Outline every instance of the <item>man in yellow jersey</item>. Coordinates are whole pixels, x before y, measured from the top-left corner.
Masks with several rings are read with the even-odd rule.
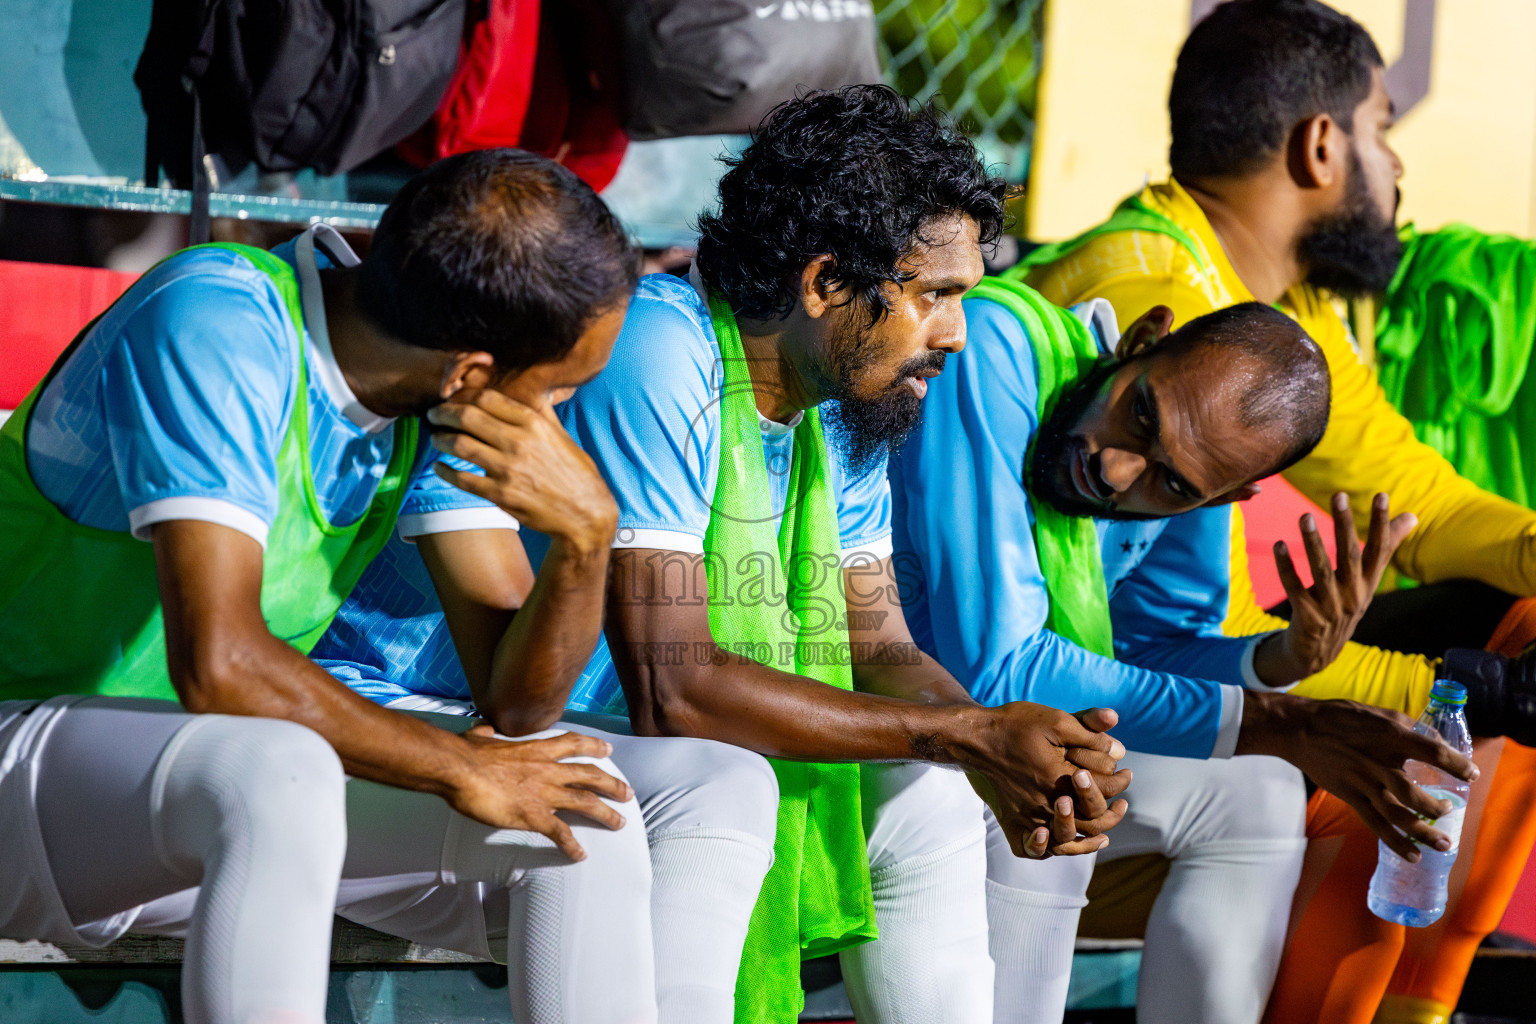
[[[1106,222],[1075,239],[1033,252],[1017,273],[1057,304],[1104,297],[1126,323],[1154,304],[1171,307],[1178,323],[1250,299],[1277,305],[1297,319],[1323,349],[1332,379],[1332,420],[1318,447],[1284,476],[1319,504],[1335,491],[1346,491],[1359,522],[1377,491],[1390,492],[1395,510],[1416,514],[1419,524],[1393,557],[1399,573],[1429,586],[1378,602],[1355,636],[1390,648],[1353,643],[1329,668],[1303,681],[1294,692],[1316,697],[1348,697],[1412,713],[1422,709],[1444,649],[1482,647],[1518,597],[1536,593],[1536,513],[1475,487],[1414,435],[1355,351],[1335,298],[1379,292],[1389,282],[1402,253],[1394,225],[1400,161],[1385,139],[1394,117],[1377,48],[1358,23],[1313,0],[1236,0],[1217,9],[1192,32],[1180,55],[1170,94],[1172,178],[1125,200]],[[1484,782],[1474,794],[1462,851],[1477,855],[1468,888],[1479,896],[1452,909],[1438,931],[1405,939],[1403,929],[1367,918],[1342,928],[1342,918],[1364,912],[1364,887],[1377,855],[1363,824],[1318,796],[1309,809],[1309,837],[1331,867],[1311,911],[1299,920],[1269,1008],[1271,1020],[1371,1021],[1387,992],[1378,1022],[1445,1020],[1478,940],[1496,924],[1533,837],[1526,814],[1493,814],[1494,807],[1524,807],[1536,782],[1536,764],[1526,748],[1497,739],[1479,745]],[[1474,684],[1474,730],[1485,736],[1527,735],[1518,700],[1505,694],[1504,662],[1498,659]],[[1257,606],[1248,577],[1241,514],[1234,510],[1228,634],[1255,634],[1285,626]],[[1146,883],[1145,866],[1121,862],[1095,880],[1098,892]],[[1256,663],[1279,643],[1259,644]],[[1487,799],[1480,829],[1472,819]]]

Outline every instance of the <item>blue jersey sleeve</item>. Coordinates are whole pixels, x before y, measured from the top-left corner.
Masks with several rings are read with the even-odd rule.
[[[607,367],[561,406],[561,420],[578,444],[593,458],[614,496],[619,509],[618,538],[620,545],[700,551],[709,523],[719,432],[717,393],[718,360],[704,306],[688,283],[663,274],[644,277],[630,305]]]
[[[410,488],[402,502],[400,517],[425,515],[445,511],[483,508],[498,509],[494,503],[457,487],[445,480],[434,471],[433,466],[439,461],[452,468],[479,475],[485,475],[482,468],[431,447],[427,424],[423,420],[421,445],[423,452],[418,458]]]
[[[1249,685],[1243,668],[1256,638],[1224,636],[1222,628],[1229,602],[1231,507],[1221,505],[1196,510],[1171,518],[1140,564],[1118,587],[1111,601],[1116,656],[1122,661],[1150,669],[1179,672],[1236,685]]]
[[[861,474],[844,478],[839,492],[837,506],[841,548],[845,551],[865,550],[884,551],[888,549],[892,526],[892,505],[886,458],[882,457]]]
[[[234,504],[270,526],[278,511],[277,456],[292,408],[299,341],[278,291],[266,275],[227,250],[202,250],[188,255],[121,322],[101,325],[118,330],[119,340],[106,351],[97,383],[104,403],[108,442],[124,510],[129,514],[156,501],[173,498],[207,498]]]
[[[1131,748],[1162,754],[1207,757],[1216,747],[1223,703],[1219,683],[1148,671],[1095,655],[1044,628],[1049,603],[1032,536],[1033,511],[1023,485],[1024,455],[1038,426],[1036,368],[1022,324],[1002,307],[984,300],[965,301],[968,347],[930,384],[922,423],[892,464],[900,521],[898,565],[905,588],[921,605],[935,657],[981,702],[994,705],[1023,698],[1069,710],[1108,705],[1121,714],[1116,734]]]

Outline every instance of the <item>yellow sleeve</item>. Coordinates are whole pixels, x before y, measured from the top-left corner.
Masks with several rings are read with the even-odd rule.
[[[1283,475],[1306,496],[1326,509],[1333,491],[1347,491],[1357,523],[1365,530],[1372,496],[1380,490],[1389,493],[1394,513],[1413,512],[1420,523],[1395,554],[1394,564],[1402,573],[1423,582],[1472,577],[1520,596],[1536,595],[1536,513],[1482,489],[1460,476],[1449,462],[1414,436],[1411,425],[1387,400],[1372,371],[1359,362],[1337,313],[1320,301],[1300,320],[1324,351],[1332,377],[1332,404],[1329,426],[1316,450]]]
[[[1351,642],[1328,668],[1301,681],[1291,692],[1314,699],[1344,698],[1417,716],[1427,704],[1435,675],[1433,662],[1421,656],[1400,653]],[[1248,565],[1244,521],[1240,507],[1234,506],[1232,520],[1231,567],[1228,613],[1222,629],[1228,636],[1244,636],[1286,628],[1286,621],[1262,611],[1253,591]]]

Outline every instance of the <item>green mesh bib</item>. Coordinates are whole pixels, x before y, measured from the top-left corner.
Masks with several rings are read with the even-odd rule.
[[[125,532],[100,530],[73,522],[39,492],[26,466],[26,431],[37,398],[88,330],[88,326],[0,430],[0,638],[0,699],[43,699],[62,694],[95,694],[177,699],[169,677],[153,547]],[[264,250],[235,244],[218,244],[242,256],[270,277],[283,299],[294,335],[297,364],[293,410],[278,455],[279,508],[263,556],[261,607],[271,633],[306,653],[317,643],[370,560],[380,551],[397,519],[417,445],[417,420],[408,417],[396,422],[392,460],[366,513],[354,524],[338,528],[327,521],[316,497],[310,462],[307,385],[298,279],[291,265]]]
[[[1108,599],[1096,529],[1092,519],[1067,516],[1043,501],[1033,502],[1035,517],[1033,534],[1049,600],[1046,628],[1086,649],[1113,658],[1112,633]],[[1051,303],[1033,289],[1017,281],[988,276],[965,296],[999,303],[1020,321],[1032,346],[1038,373],[1038,423],[1045,424],[1063,391],[1091,370],[1100,354],[1089,329],[1069,312]],[[1033,443],[1025,459],[1033,456]]]
[[[848,640],[835,503],[828,475],[826,446],[818,410],[809,408],[795,430],[786,508],[778,525],[769,517],[771,490],[752,384],[734,314],[727,303],[712,296],[709,307],[722,358],[721,429],[718,478],[705,545],[711,633],[716,644],[727,651],[846,690],[853,689],[848,658],[827,655]],[[803,1008],[800,959],[829,954],[876,937],[857,765],[808,763],[770,759],[781,789],[774,860],[752,914],[737,985],[736,1020],[742,1024],[789,1024]]]

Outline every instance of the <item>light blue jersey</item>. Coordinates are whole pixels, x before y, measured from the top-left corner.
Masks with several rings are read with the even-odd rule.
[[[233,251],[209,248],[177,254],[144,275],[86,336],[36,401],[27,436],[27,463],[40,492],[76,523],[147,538],[151,524],[174,519],[213,520],[264,542],[278,504],[277,455],[293,409],[296,342],[283,301],[269,277]],[[393,452],[393,424],[358,404],[331,355],[316,271],[340,263],[354,266],[356,258],[332,229],[317,227],[273,251],[299,270],[305,317],[303,344],[307,370],[312,471],[319,505],[334,524],[349,525],[366,512]],[[401,512],[418,518],[446,512],[507,517],[488,502],[458,490],[428,470],[436,451],[423,443],[413,466],[413,484]]]
[[[1255,638],[1225,638],[1220,629],[1227,608],[1229,509],[1221,505],[1158,521],[1097,521],[1118,660],[1097,656],[1044,628],[1049,602],[1032,535],[1034,512],[1022,480],[1025,454],[1039,426],[1037,369],[1031,344],[1020,321],[997,302],[966,300],[967,348],[929,387],[923,422],[890,466],[895,505],[895,549],[908,622],[916,641],[986,705],[1026,699],[1074,711],[1096,706],[1114,707],[1121,717],[1115,733],[1130,748],[1153,753],[1199,757],[1231,754],[1240,721],[1242,684],[1259,685],[1250,668]],[[1112,346],[1113,315],[1106,306],[1089,310],[1102,348]]]
[[[718,467],[720,352],[704,301],[691,284],[667,275],[642,278],[606,369],[559,409],[564,426],[597,463],[620,508],[615,547],[702,553]],[[367,571],[313,656],[357,691],[383,703],[412,694],[465,699],[471,696],[423,562],[414,550],[395,539]],[[847,475],[836,455],[828,461],[843,550],[883,558],[890,553],[890,494],[883,461],[857,476]],[[569,706],[576,710],[628,713],[606,644],[602,640],[572,692]],[[773,505],[764,515],[780,518],[787,498],[793,427],[763,421],[763,444],[773,486]],[[548,551],[548,538],[525,530],[522,539],[536,569]]]
[[[720,432],[719,391],[721,384],[720,351],[705,302],[692,284],[670,275],[653,275],[642,279],[607,368],[560,409],[562,421],[580,446],[593,457],[618,502],[618,547],[702,552],[715,489]],[[836,496],[841,541],[844,551],[873,549],[882,556],[889,553],[890,501],[883,461],[851,479],[836,454],[828,460],[831,489]],[[761,420],[764,451],[774,505],[763,514],[777,520],[785,508],[796,418],[787,425]]]

